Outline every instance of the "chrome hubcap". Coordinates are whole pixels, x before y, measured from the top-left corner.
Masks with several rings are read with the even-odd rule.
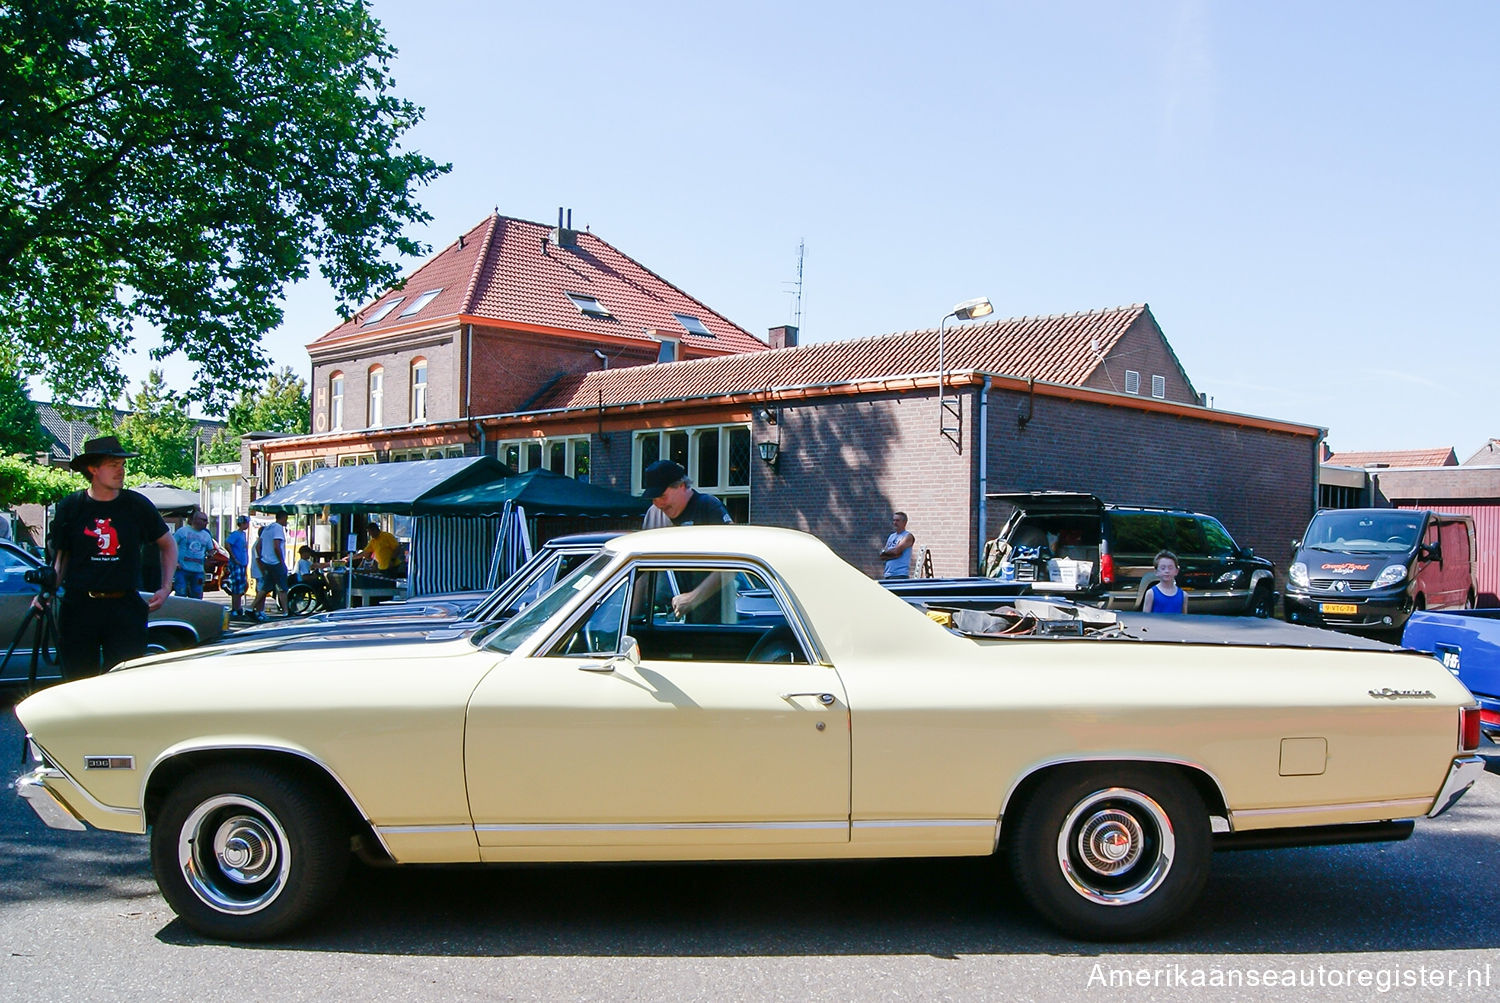
[[[1175,840],[1170,819],[1158,803],[1140,792],[1123,788],[1110,788],[1091,793],[1076,804],[1064,819],[1057,841],[1058,863],[1065,878],[1077,893],[1094,902],[1106,905],[1125,905],[1144,900],[1162,884],[1170,870],[1175,853]]]
[[[265,908],[284,891],[292,861],[287,836],[275,816],[260,802],[241,795],[224,795],[205,800],[187,817],[179,833],[179,866],[188,886],[201,901],[218,911],[231,914],[249,914]]]

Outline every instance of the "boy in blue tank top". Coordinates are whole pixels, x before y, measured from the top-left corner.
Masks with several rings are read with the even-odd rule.
[[[1143,604],[1143,610],[1148,613],[1183,614],[1187,612],[1187,598],[1185,593],[1176,583],[1179,569],[1177,556],[1170,551],[1162,550],[1155,556],[1155,567],[1159,581],[1147,591]]]

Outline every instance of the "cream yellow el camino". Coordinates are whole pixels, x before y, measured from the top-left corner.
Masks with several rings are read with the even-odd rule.
[[[1024,637],[978,637],[948,628],[892,595],[807,535],[765,527],[682,527],[621,536],[513,620],[444,639],[326,642],[302,638],[137,660],[105,675],[41,691],[16,707],[39,765],[16,786],[49,826],[148,833],[154,872],[166,900],[189,925],[215,938],[252,939],[281,935],[316,914],[335,894],[351,848],[401,864],[461,862],[786,859],[1005,854],[1031,904],[1060,929],[1083,938],[1143,937],[1184,916],[1205,884],[1212,849],[1236,844],[1283,845],[1404,838],[1416,817],[1445,811],[1481,772],[1476,701],[1435,659],[1412,653],[1322,647],[1368,643],[1260,620],[1253,646],[1193,637],[1217,618],[1143,617],[1084,627],[1047,621]]]

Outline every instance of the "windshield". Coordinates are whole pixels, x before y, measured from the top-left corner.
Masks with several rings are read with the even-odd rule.
[[[1303,546],[1310,548],[1340,552],[1407,553],[1417,544],[1424,520],[1421,513],[1395,509],[1378,511],[1362,510],[1330,511],[1318,512],[1309,526]]]
[[[576,569],[518,615],[493,631],[477,631],[470,640],[488,649],[508,653],[512,652],[532,633],[575,597],[577,593],[589,586],[596,576],[606,568],[612,559],[612,555],[601,552]]]
[[[562,556],[558,551],[544,549],[519,569],[474,609],[463,618],[468,621],[485,622],[510,618],[539,597],[561,574],[558,569]]]

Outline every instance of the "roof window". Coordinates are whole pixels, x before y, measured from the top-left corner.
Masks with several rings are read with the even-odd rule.
[[[424,292],[413,301],[399,316],[404,317],[412,316],[417,313],[434,299],[442,290],[442,288],[429,290]]]
[[[406,299],[403,295],[385,303],[380,306],[367,318],[363,322],[362,326],[367,326],[378,322],[383,319]]]
[[[704,337],[715,337],[698,316],[679,313],[674,313],[673,315],[686,332],[693,335]]]
[[[602,318],[612,318],[612,314],[607,309],[597,298],[587,295],[568,292],[564,293],[577,309],[585,315]]]

